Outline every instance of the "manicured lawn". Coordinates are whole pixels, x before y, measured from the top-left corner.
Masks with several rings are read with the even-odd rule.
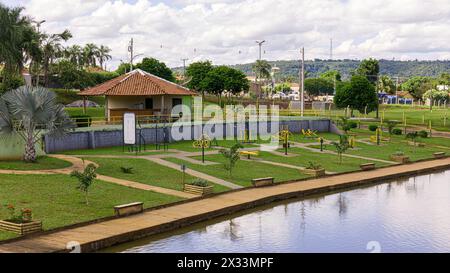
[[[133,152],[129,152],[127,147],[125,147],[125,151],[124,153],[124,148],[121,146],[117,146],[113,147],[99,148],[94,149],[78,150],[74,150],[61,152],[62,154],[71,155],[132,155],[133,157],[137,153]],[[162,150],[157,150],[155,149],[155,145],[146,145],[146,151],[144,152],[138,152],[137,155],[149,155],[162,154],[169,153],[169,152]]]
[[[84,204],[84,195],[76,187],[78,183],[75,179],[67,175],[2,175],[0,177],[0,196],[1,204],[14,204],[17,209],[26,208],[32,208],[34,219],[38,219],[43,221],[44,229],[50,229],[76,223],[113,215],[114,213],[113,206],[133,202],[140,201],[144,202],[144,207],[150,207],[182,200],[179,198],[157,193],[129,188],[101,181],[95,181],[91,189],[89,196],[90,205]],[[0,218],[4,219],[8,217],[7,211],[2,207],[0,210]],[[10,235],[0,231],[0,238],[5,238],[10,236]]]
[[[105,118],[105,111],[104,107],[87,107],[86,110],[86,115],[88,115],[94,118]],[[70,116],[79,115],[84,115],[82,107],[78,108],[72,108],[66,107],[65,109],[68,113]]]
[[[72,165],[71,163],[63,160],[51,157],[43,156],[39,157],[36,163],[27,163],[23,161],[0,161],[0,169],[7,170],[38,170],[57,169],[69,167]]]
[[[291,138],[290,136],[290,141],[304,143],[315,143],[313,142],[319,143],[319,142],[318,138],[321,137],[325,139],[323,140],[335,141],[339,139],[339,135],[331,133],[317,133],[317,137],[306,137],[301,134],[299,134],[295,133],[297,134],[292,134]]]
[[[183,187],[182,172],[152,162],[145,159],[106,158],[85,158],[99,164],[98,173],[104,175],[137,182],[150,185],[183,191]],[[215,193],[228,190],[229,189],[221,185],[213,184]],[[122,173],[121,167],[133,167],[133,173],[131,174]],[[186,174],[185,180],[186,184],[196,178]]]
[[[290,148],[289,151],[290,154],[296,154],[299,156],[291,157],[284,157],[276,155],[267,152],[263,152],[259,155],[262,159],[275,162],[283,163],[296,166],[304,167],[308,166],[308,163],[311,162],[321,165],[326,171],[335,172],[344,172],[349,171],[360,170],[360,164],[371,162],[371,161],[355,158],[343,157],[343,162],[339,164],[339,160],[337,155],[315,152],[300,148]],[[372,162],[378,167],[386,165],[386,164],[378,162]]]
[[[434,152],[442,151],[444,149],[429,146],[423,147],[415,147],[411,145],[408,145],[406,141],[399,141],[394,139],[390,142],[382,142],[381,145],[370,145],[362,143],[357,142],[355,149],[350,149],[345,153],[356,155],[386,160],[390,160],[390,155],[398,151],[402,151],[405,155],[409,156],[412,161],[420,160],[421,159],[432,158]],[[326,145],[324,149],[335,151],[335,147],[332,145]],[[314,145],[315,148],[319,148],[320,146]]]
[[[251,180],[257,178],[270,177],[274,177],[276,182],[288,181],[308,177],[305,175],[300,173],[299,170],[289,168],[274,166],[273,165],[256,162],[243,161],[243,160],[238,161],[233,171],[232,177],[230,177],[228,171],[225,169],[223,163],[226,161],[222,155],[209,155],[205,156],[205,160],[221,163],[216,165],[209,165],[205,166],[188,162],[175,158],[168,158],[167,160],[179,164],[185,164],[188,168],[202,172],[246,187],[251,185]],[[192,157],[200,161],[202,157]]]

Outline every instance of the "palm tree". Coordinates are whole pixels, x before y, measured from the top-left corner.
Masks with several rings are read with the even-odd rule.
[[[20,74],[20,72],[23,67],[27,57],[31,56],[36,53],[36,40],[37,34],[31,24],[30,18],[21,15],[23,8],[9,8],[0,3],[0,63],[4,63],[3,83],[7,82],[11,78]]]
[[[65,58],[69,60],[70,62],[74,64],[78,67],[80,67],[84,65],[84,60],[83,49],[81,46],[77,45],[73,45],[65,48],[64,53]]]
[[[97,45],[90,43],[88,45],[87,43],[83,49],[83,52],[86,66],[96,66],[96,58],[98,55],[98,49]]]
[[[63,106],[56,103],[56,94],[43,87],[36,87],[24,86],[6,93],[0,98],[0,135],[6,135],[14,133],[20,136],[25,142],[25,150],[23,159],[27,162],[35,162],[37,157],[36,152],[35,145],[40,139],[40,135],[44,130],[48,135],[61,136],[74,126],[65,110]]]
[[[61,44],[62,41],[66,41],[72,37],[72,35],[69,30],[66,30],[61,33],[55,34],[43,34],[43,40],[42,51],[43,55],[42,62],[44,73],[44,82],[46,87],[48,84],[48,78],[50,67],[54,62],[55,59],[62,57],[63,53],[63,48]]]
[[[104,62],[111,59],[112,57],[112,56],[108,54],[112,51],[111,50],[109,47],[102,45],[98,48],[97,57],[101,68],[106,70],[105,67],[103,67]]]

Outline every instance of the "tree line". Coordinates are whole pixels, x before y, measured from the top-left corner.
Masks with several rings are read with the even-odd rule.
[[[110,53],[111,49],[106,46],[89,43],[83,46],[78,45],[64,46],[63,44],[72,38],[72,34],[69,30],[65,30],[60,33],[49,33],[39,30],[39,27],[42,22],[34,22],[32,18],[22,15],[23,8],[19,7],[15,8],[9,8],[0,3],[0,52],[1,76],[0,92],[4,92],[8,90],[14,89],[24,84],[21,73],[26,66],[32,77],[34,85],[50,86],[51,76],[65,72],[70,72],[70,78],[66,74],[66,79],[85,78],[89,78],[85,70],[92,67],[98,67],[100,71],[104,68],[106,61],[111,59]],[[78,84],[63,82],[63,85],[71,88]],[[78,71],[77,75],[74,75],[73,71]],[[78,79],[79,83],[84,79]]]

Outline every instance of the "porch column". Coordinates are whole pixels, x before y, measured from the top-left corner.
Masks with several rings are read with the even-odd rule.
[[[161,114],[164,115],[165,106],[164,105],[164,97],[166,96],[162,95],[161,98]]]
[[[105,117],[108,122],[110,121],[109,110],[108,96],[105,96]]]

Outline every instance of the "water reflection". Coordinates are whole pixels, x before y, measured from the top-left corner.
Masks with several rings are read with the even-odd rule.
[[[384,252],[450,252],[450,171],[415,177],[339,193],[282,203],[273,204],[269,206],[201,224],[171,233],[152,237],[106,250],[109,251],[146,252],[367,252],[367,243],[371,241],[379,242]]]

